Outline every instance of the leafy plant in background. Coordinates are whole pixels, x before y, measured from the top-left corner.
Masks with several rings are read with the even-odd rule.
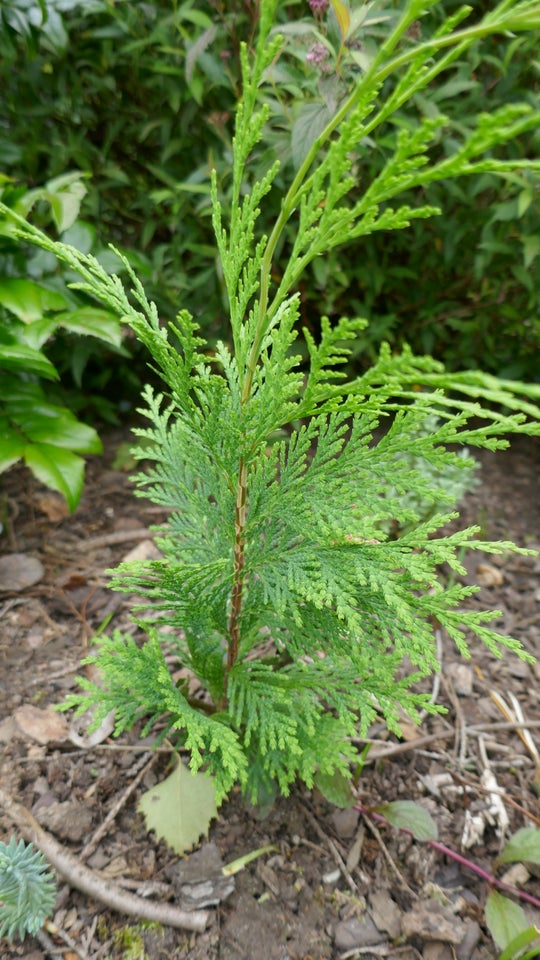
[[[166,316],[174,316],[174,305],[180,293],[189,295],[192,308],[202,310],[211,301],[217,316],[222,309],[220,282],[210,253],[212,236],[208,171],[230,140],[225,127],[237,96],[233,72],[239,68],[231,49],[234,33],[249,19],[244,2],[234,2],[223,24],[209,5],[188,3],[116,4],[103,0],[82,3],[71,0],[48,0],[47,4],[7,0],[0,8],[0,79],[4,90],[0,110],[0,169],[28,183],[38,184],[76,167],[90,176],[82,214],[98,232],[98,237],[137,251],[137,266]],[[211,57],[206,50],[212,41],[214,49]]]
[[[263,0],[254,57],[242,46],[243,92],[236,116],[230,218],[221,207],[217,174],[213,178],[213,221],[229,304],[231,348],[222,342],[210,352],[191,315],[182,309],[167,332],[131,268],[132,295],[93,258],[50,238],[4,207],[21,237],[53,253],[82,277],[77,286],[118,314],[148,349],[166,385],[166,395],[144,390],[144,458],[154,465],[135,479],[140,494],[173,511],[158,536],[163,559],[123,565],[115,572],[113,586],[144,598],[146,643],[119,632],[101,639],[90,660],[99,663],[103,686],[81,679],[82,693],[69,697],[66,706],[96,707],[95,725],[114,708],[117,734],[143,720],[143,736],[156,723],[190,753],[193,772],[202,766],[214,776],[219,800],[237,783],[253,801],[287,790],[297,777],[309,785],[349,779],[357,755],[350,738],[366,731],[378,714],[398,733],[401,710],[418,720],[420,709],[436,710],[416,682],[438,668],[433,625],[437,620],[465,656],[470,636],[478,636],[496,656],[505,648],[526,655],[515,640],[500,635],[489,626],[498,613],[461,608],[475,588],[441,582],[436,571],[442,562],[463,573],[457,552],[471,547],[494,553],[519,549],[511,544],[478,542],[476,527],[448,535],[436,532],[449,518],[448,491],[410,465],[411,451],[440,473],[468,464],[449,445],[504,447],[506,432],[540,433],[539,387],[499,380],[474,371],[450,375],[433,359],[383,348],[372,368],[349,382],[341,369],[365,320],[343,318],[334,327],[324,320],[318,342],[306,329],[307,370],[298,347],[299,282],[311,262],[377,231],[397,230],[437,212],[429,205],[394,204],[400,194],[446,178],[540,167],[540,161],[496,159],[497,147],[535,127],[540,115],[526,105],[511,105],[480,116],[449,157],[433,151],[443,118],[422,116],[394,126],[393,115],[443,72],[478,38],[540,27],[540,3],[502,1],[479,22],[460,26],[468,10],[462,8],[423,43],[410,38],[411,27],[434,5],[426,0],[406,1],[370,63],[315,140],[279,202],[280,212],[269,235],[258,232],[258,214],[279,175],[278,163],[252,178],[249,161],[268,119],[268,108],[257,109],[258,89],[281,47],[280,36],[272,36],[276,2]],[[381,138],[386,145],[379,169],[358,198],[356,188],[363,150]],[[401,499],[412,487],[439,512],[424,523]],[[277,277],[272,268],[287,222],[295,223],[285,267]],[[192,697],[187,680],[173,680],[170,656],[200,684]],[[440,424],[432,434],[421,434],[425,420],[436,414]],[[406,531],[391,539],[386,532],[389,520]],[[401,674],[405,657],[413,667],[408,677]]]
[[[78,3],[73,0],[6,0],[0,8],[0,169],[33,185],[77,168],[91,174],[82,212],[99,237],[139,252],[130,259],[163,317],[172,318],[179,298],[200,322],[210,342],[228,338],[226,294],[213,246],[208,170],[217,169],[225,210],[230,202],[231,121],[240,89],[239,38],[254,35],[257,6],[240,2],[171,5],[163,0],[149,4]],[[444,204],[445,217],[411,224],[410,232],[367,236],[361,259],[346,247],[314,260],[300,281],[302,323],[318,338],[322,312],[337,322],[343,312],[368,316],[370,324],[357,338],[351,357],[358,369],[375,360],[382,339],[399,348],[406,340],[416,352],[430,352],[454,369],[472,365],[512,378],[537,378],[536,357],[540,345],[537,174],[524,169],[503,175],[486,173],[474,179],[425,185],[423,199],[411,192],[408,203]],[[361,74],[399,15],[400,4],[371,5],[341,1],[339,20],[332,4],[279,4],[275,26],[284,32],[286,43],[257,93],[270,109],[270,120],[252,154],[253,170],[262,174],[273,158],[282,162],[275,186],[283,191],[305,144],[320,131],[340,99]],[[510,40],[496,35],[485,39],[481,55],[470,46],[431,84],[429,103],[417,92],[414,105],[427,115],[448,117],[437,136],[436,150],[449,155],[478,112],[522,100],[538,108],[538,76],[535,36],[524,34]],[[454,0],[436,3],[411,27],[418,39],[435,31],[460,5]],[[532,129],[498,150],[509,159],[538,153],[538,130]],[[388,149],[381,137],[376,148],[362,152],[362,169],[368,181]],[[268,230],[279,212],[278,191],[272,191],[261,214],[261,229]],[[274,271],[283,272],[286,244],[276,250]],[[474,3],[474,18],[489,12],[490,3]],[[406,105],[395,113],[396,123],[408,124]],[[417,282],[417,262],[423,262],[423,284]],[[285,226],[284,237],[292,241],[291,227]]]
[[[83,454],[100,453],[101,444],[95,429],[78,421],[71,410],[55,398],[50,385],[60,380],[58,368],[51,360],[50,354],[65,334],[75,336],[75,344],[65,351],[75,380],[80,387],[85,364],[93,352],[106,344],[109,351],[126,354],[122,344],[122,328],[116,315],[89,302],[69,289],[67,276],[59,276],[55,259],[45,253],[31,259],[13,239],[13,226],[6,222],[0,228],[0,459],[0,473],[21,459],[43,483],[63,493],[72,511],[77,504],[82,488],[84,473]],[[15,186],[3,177],[1,196],[12,209],[25,216],[37,205],[47,203],[51,209],[57,229],[65,238],[85,248],[85,229],[76,220],[85,188],[79,173],[75,172],[48,182],[44,187],[29,191]]]
[[[18,842],[12,837],[8,844],[0,842],[0,937],[6,937],[12,942],[15,936],[24,939],[27,934],[36,934],[53,910],[56,893],[55,881],[42,854],[34,849],[31,843],[26,845],[22,840]]]

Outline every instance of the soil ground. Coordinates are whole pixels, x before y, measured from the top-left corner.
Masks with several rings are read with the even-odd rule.
[[[153,960],[323,960],[383,956],[395,960],[487,960],[498,955],[485,925],[483,908],[489,888],[475,873],[428,846],[353,811],[340,811],[315,793],[300,789],[277,803],[263,820],[233,793],[197,853],[199,875],[216,887],[205,932],[145,928],[60,881],[53,921],[40,936],[12,946],[0,942],[0,958],[149,958]],[[67,516],[61,501],[18,468],[3,476],[1,555],[21,554],[20,580],[0,582],[0,785],[72,853],[131,892],[179,904],[183,891],[178,856],[146,830],[136,806],[140,794],[165,777],[171,754],[152,753],[136,732],[93,745],[55,724],[49,708],[72,690],[89,639],[109,615],[119,629],[129,628],[129,597],[109,591],[105,571],[148,543],[150,526],[163,518],[155,508],[134,497],[117,453],[126,436],[116,432],[107,438],[105,457],[90,462],[82,501],[74,515]],[[420,730],[404,724],[401,742],[376,725],[370,732],[371,750],[357,792],[363,808],[394,800],[415,800],[427,809],[437,824],[440,841],[490,872],[505,835],[538,822],[535,758],[492,699],[491,692],[517,699],[534,739],[540,737],[539,669],[506,654],[500,661],[475,644],[471,661],[462,660],[446,636],[440,637],[442,671],[433,691],[448,713],[426,719]],[[462,523],[479,523],[485,538],[509,539],[524,547],[540,548],[539,449],[536,442],[520,438],[505,453],[481,455],[481,480],[462,506]],[[498,629],[519,638],[530,653],[540,654],[540,559],[510,554],[496,558],[479,553],[465,557],[469,582],[483,582],[471,605],[501,610]],[[267,845],[275,848],[252,861],[225,885],[217,881],[220,866]],[[540,897],[540,881],[526,873],[520,880],[530,894]],[[0,841],[17,834],[7,816],[0,816]],[[34,585],[24,587],[24,577],[31,574],[30,557],[41,562]],[[95,835],[110,811],[114,811],[102,835]],[[80,852],[93,837],[93,851]],[[465,848],[464,829],[472,842]]]

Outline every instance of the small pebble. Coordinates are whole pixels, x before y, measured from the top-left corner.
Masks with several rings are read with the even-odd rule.
[[[336,926],[334,933],[334,939],[337,950],[350,950],[369,946],[386,941],[385,936],[378,930],[370,916],[365,915],[365,918],[353,918],[339,922]]]

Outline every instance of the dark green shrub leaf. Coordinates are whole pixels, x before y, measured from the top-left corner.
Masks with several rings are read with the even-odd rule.
[[[78,334],[95,337],[118,348],[122,346],[122,328],[116,316],[108,311],[99,308],[89,307],[83,307],[75,310],[67,311],[57,316],[57,322],[65,329]]]
[[[101,442],[94,428],[79,422],[69,411],[59,407],[42,405],[35,411],[27,411],[23,416],[19,415],[18,421],[26,434],[31,441],[39,443],[43,442],[55,447],[65,448],[83,454],[96,454],[101,452]]]
[[[58,292],[52,291],[30,280],[13,278],[6,278],[0,282],[0,303],[25,323],[30,323],[41,318],[47,311],[58,311],[66,308],[67,302],[64,296]]]
[[[82,491],[84,479],[84,462],[82,458],[67,450],[45,443],[27,445],[25,449],[24,458],[27,465],[38,479],[47,486],[61,493],[65,498],[71,512],[76,508]]]
[[[20,459],[24,454],[26,443],[19,433],[12,428],[6,416],[0,416],[0,473],[7,469]]]
[[[14,343],[8,345],[0,344],[0,367],[10,371],[37,375],[50,380],[58,380],[58,374],[55,368],[42,352],[29,346]]]

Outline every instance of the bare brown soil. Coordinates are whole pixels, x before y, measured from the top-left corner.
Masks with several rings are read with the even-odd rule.
[[[0,944],[0,958],[129,958],[213,960],[314,960],[382,956],[398,960],[484,960],[498,955],[485,927],[483,907],[489,888],[472,872],[404,834],[373,823],[357,811],[337,811],[319,795],[300,789],[277,803],[263,820],[233,793],[191,864],[203,886],[194,890],[192,905],[204,906],[203,887],[213,886],[217,904],[209,907],[209,921],[203,933],[163,928],[145,928],[61,882],[53,922],[38,939],[29,938],[21,945]],[[40,560],[44,574],[30,587],[0,581],[0,785],[69,851],[131,892],[181,905],[186,889],[175,854],[147,831],[135,805],[140,794],[167,775],[170,753],[152,753],[135,731],[117,741],[107,738],[96,746],[76,745],[65,728],[55,729],[48,706],[57,703],[72,689],[89,639],[109,615],[119,629],[129,627],[129,598],[109,591],[105,571],[150,538],[147,529],[162,518],[153,507],[133,497],[126,471],[113,468],[117,448],[127,438],[119,433],[108,438],[106,457],[92,460],[82,501],[74,516],[67,516],[59,499],[42,488],[22,469],[2,476],[3,533],[0,539],[0,555],[22,554],[22,576],[27,558]],[[507,655],[499,662],[475,644],[471,662],[460,658],[447,638],[441,637],[441,675],[434,691],[448,711],[444,717],[428,718],[420,730],[404,725],[400,743],[378,726],[370,730],[371,752],[359,784],[359,802],[365,809],[386,801],[411,799],[424,806],[436,821],[441,841],[490,871],[503,841],[500,814],[493,802],[495,788],[510,821],[505,835],[537,821],[536,762],[513,726],[501,727],[506,721],[490,692],[517,698],[534,739],[540,739],[538,669]],[[479,523],[486,538],[511,539],[523,546],[540,548],[539,447],[524,439],[502,454],[482,454],[481,483],[463,505],[463,523]],[[480,593],[471,601],[475,606],[501,609],[499,628],[519,638],[531,654],[540,654],[540,559],[510,555],[499,558],[473,554],[465,558],[470,582],[483,581]],[[268,844],[275,848],[240,870],[226,885],[219,881],[220,866]],[[0,839],[7,840],[16,830],[6,815],[0,817]],[[477,841],[464,851],[463,839],[466,822],[478,831]],[[540,882],[527,875],[525,889],[540,897]],[[101,837],[95,833],[113,808],[118,808]],[[92,853],[80,851],[95,837]]]

